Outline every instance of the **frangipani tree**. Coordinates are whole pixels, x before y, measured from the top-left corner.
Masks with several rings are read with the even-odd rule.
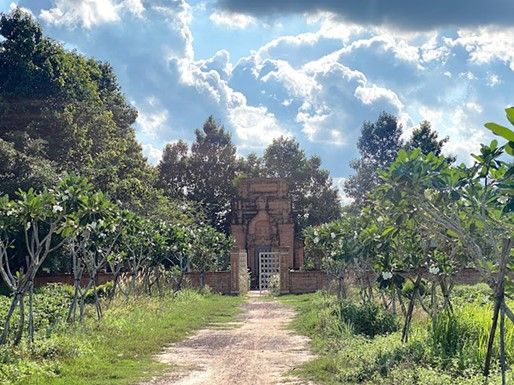
[[[217,270],[229,254],[234,242],[232,238],[224,235],[211,226],[201,226],[194,229],[193,233],[192,246],[190,254],[190,265],[192,269],[200,273],[201,286],[205,287],[205,273],[210,270]]]
[[[351,268],[362,271],[364,276],[369,274],[370,269],[364,264],[365,260],[362,254],[363,250],[363,245],[360,238],[362,225],[358,217],[349,216],[336,221],[315,227],[310,227],[304,230],[306,254],[311,255],[315,255],[322,270],[324,270],[338,282],[338,295],[343,299],[346,295],[346,286],[345,282]]]
[[[59,183],[56,189],[37,192],[31,189],[27,191],[19,191],[17,198],[13,200],[3,197],[0,212],[0,274],[13,296],[0,339],[0,344],[6,343],[9,332],[12,315],[18,306],[20,316],[17,330],[14,340],[15,345],[21,341],[25,320],[25,295],[29,294],[28,315],[28,329],[29,341],[33,341],[34,335],[32,303],[33,282],[37,273],[49,254],[53,251],[61,247],[64,241],[62,237],[56,242],[57,235],[66,233],[70,225],[67,219],[69,208],[66,196],[66,179]],[[21,239],[14,248],[14,240],[18,234]]]
[[[426,226],[450,243],[457,243],[469,257],[471,262],[483,275],[492,288],[496,299],[484,373],[488,376],[494,338],[499,314],[501,318],[512,313],[505,303],[505,287],[508,282],[507,270],[512,248],[512,235],[514,231],[512,211],[513,171],[511,162],[504,160],[504,153],[507,148],[511,151],[511,142],[499,147],[497,141],[493,141],[489,146],[482,146],[480,154],[475,155],[476,162],[470,169],[462,165],[456,168],[450,167],[444,159],[430,154],[425,156],[416,151],[400,153],[397,159],[383,176],[386,187],[393,193],[407,193]],[[506,135],[509,141],[513,138],[506,127],[501,133]],[[500,333],[500,351],[505,344],[501,332]],[[513,117],[513,109],[507,109],[508,116]],[[500,354],[503,362],[505,354]],[[504,361],[501,368],[505,368]]]

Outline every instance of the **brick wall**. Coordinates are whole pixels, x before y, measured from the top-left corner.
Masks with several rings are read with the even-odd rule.
[[[56,274],[52,275],[39,275],[35,277],[34,283],[35,287],[39,287],[51,283],[60,283],[64,284],[73,285],[74,278],[72,274]],[[96,283],[97,281],[97,285],[102,285],[109,281],[113,280],[113,275],[106,273],[98,273]],[[89,276],[83,276],[81,280],[81,286],[86,287],[89,281]]]
[[[224,294],[231,294],[231,271],[221,271],[219,272],[209,272],[205,273],[205,284],[214,292]],[[192,272],[190,273],[186,273],[185,275],[191,286],[195,288],[200,288],[201,284],[201,274],[196,272]]]
[[[286,279],[283,292],[287,292],[296,294],[314,292],[321,289],[328,289],[332,280],[325,273],[319,270],[305,271],[292,271],[286,270],[286,273],[281,275],[281,279]],[[236,294],[240,291],[234,289],[231,282],[233,278],[239,279],[241,277],[237,274],[232,275],[230,271],[222,271],[220,272],[207,272],[205,275],[205,284],[210,287],[213,292],[224,294]],[[462,270],[455,276],[455,284],[462,284],[473,285],[484,281],[477,270],[471,268],[467,268]],[[36,277],[34,286],[38,287],[50,283],[61,283],[73,285],[73,275],[69,274],[61,274],[57,275],[41,275]],[[193,272],[191,273],[186,273],[186,277],[191,287],[200,288],[200,273]],[[99,273],[97,277],[97,286],[112,280],[112,275],[107,273]],[[87,284],[89,280],[87,276],[82,278],[81,284],[84,288]],[[422,271],[422,276],[428,279],[428,272]],[[369,278],[373,283],[376,278],[374,274]],[[404,276],[412,276],[412,273],[404,272]],[[347,281],[352,282],[351,277]]]
[[[296,294],[314,292],[321,289],[325,289],[329,287],[330,280],[326,273],[319,271],[289,271],[289,292]]]

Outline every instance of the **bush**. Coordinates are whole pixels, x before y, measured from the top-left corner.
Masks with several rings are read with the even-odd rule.
[[[369,337],[373,337],[377,335],[389,334],[399,329],[399,323],[397,317],[393,314],[387,312],[376,304],[371,302],[367,302],[363,304],[359,304],[349,301],[342,301],[340,308],[340,317],[343,322],[349,324],[353,329],[356,334],[362,334]]]
[[[439,365],[444,369],[451,369],[458,372],[471,371],[479,372],[483,363],[486,353],[489,330],[492,322],[491,316],[492,312],[491,306],[482,306],[475,302],[456,308],[453,313],[447,312],[441,313],[435,320],[430,334],[432,354],[435,360],[439,361]],[[514,358],[514,325],[510,322],[506,322],[506,347],[507,361],[511,363]],[[494,346],[494,357],[498,356],[497,339]]]
[[[269,291],[273,296],[277,296],[280,295],[280,275],[278,274],[273,274],[269,279],[268,283],[268,287]]]
[[[484,283],[473,285],[461,285],[457,286],[453,289],[452,296],[452,302],[457,305],[464,305],[469,303],[473,303],[486,304],[491,303],[492,295],[492,290],[488,285]]]

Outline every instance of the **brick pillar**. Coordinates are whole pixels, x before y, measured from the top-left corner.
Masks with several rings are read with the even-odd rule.
[[[288,247],[279,247],[280,256],[279,254],[280,262],[280,293],[283,294],[289,293],[289,281],[290,257],[290,251]]]
[[[240,274],[240,249],[236,246],[232,248],[230,256],[231,267],[230,284],[230,294],[239,294],[240,290],[239,278]]]
[[[248,253],[244,250],[243,250],[239,252],[239,274],[238,278],[239,286],[239,294],[245,294],[248,292],[249,288],[248,264],[247,254]]]

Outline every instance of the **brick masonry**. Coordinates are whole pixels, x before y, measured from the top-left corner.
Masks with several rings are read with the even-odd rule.
[[[240,181],[238,188],[238,198],[232,203],[232,219],[231,232],[239,249],[247,251],[247,263],[252,279],[252,287],[256,288],[259,280],[258,273],[258,258],[259,252],[286,252],[287,256],[283,262],[287,269],[298,269],[303,266],[303,244],[295,237],[291,197],[287,183],[283,179],[271,178],[253,178]]]

